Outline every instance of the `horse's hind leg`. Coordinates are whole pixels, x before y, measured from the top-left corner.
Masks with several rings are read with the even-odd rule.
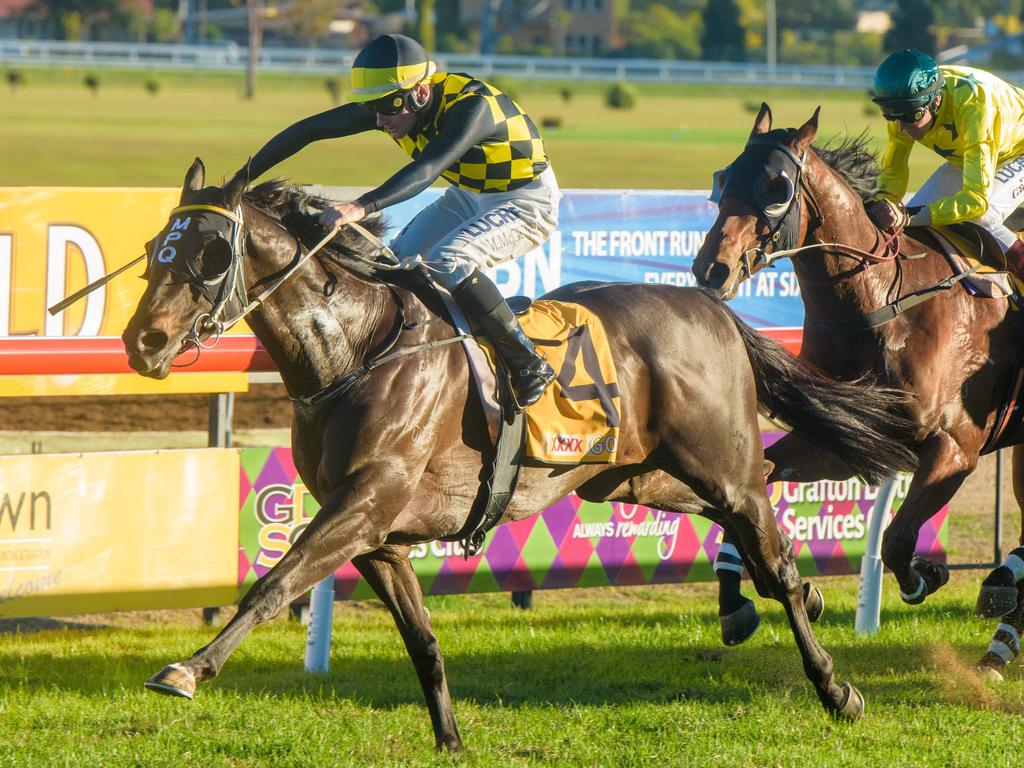
[[[828,711],[838,717],[855,720],[863,714],[863,699],[858,690],[848,683],[841,685],[835,683],[832,660],[814,636],[805,606],[803,585],[797,570],[791,543],[778,529],[767,498],[762,490],[753,489],[745,498],[740,498],[731,510],[724,510],[726,523],[736,534],[750,564],[758,572],[758,579],[785,608],[798,647],[802,656],[805,672],[814,686],[820,700]]]
[[[1002,680],[1004,668],[1019,655],[1021,648],[1021,635],[1024,629],[1024,586],[1024,580],[1015,587],[1018,592],[1017,605],[1011,612],[1003,617],[995,632],[985,653],[978,664],[979,670],[985,677],[994,680]]]
[[[462,749],[461,739],[456,723],[446,677],[443,658],[430,624],[419,582],[408,559],[408,547],[395,547],[387,546],[356,558],[352,562],[392,613],[415,668],[425,695],[433,726],[437,748],[458,751]]]
[[[1012,613],[1019,608],[1018,589],[1024,582],[1024,446],[1018,445],[1012,449],[1012,476],[1014,493],[1021,515],[1021,545],[1010,552],[1002,563],[993,570],[984,580],[977,600],[975,612],[979,617],[994,618]]]

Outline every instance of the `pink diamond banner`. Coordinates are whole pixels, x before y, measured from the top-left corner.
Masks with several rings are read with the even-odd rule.
[[[704,518],[666,512],[639,505],[610,502],[592,503],[572,494],[530,518],[493,529],[479,555],[466,559],[459,544],[436,541],[412,546],[410,557],[426,595],[497,591],[517,591],[613,585],[617,586],[714,580],[711,566],[721,540],[721,528]],[[865,548],[868,517],[877,498],[878,488],[855,479],[804,484],[780,482],[767,487],[781,529],[792,539],[799,567],[804,576],[857,573]],[[242,592],[279,560],[316,513],[318,506],[298,476],[288,447],[241,449],[239,585]],[[946,560],[947,511],[945,507],[923,527],[917,552],[942,563]],[[350,563],[337,571],[335,593],[339,599],[373,598],[373,593]],[[899,478],[895,508],[906,495],[910,477]],[[770,445],[782,433],[764,433],[763,440]]]

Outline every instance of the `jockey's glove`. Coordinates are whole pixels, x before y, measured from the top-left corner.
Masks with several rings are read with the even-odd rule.
[[[900,204],[884,198],[879,198],[865,203],[865,209],[869,217],[878,228],[884,232],[894,233],[906,226],[908,217],[906,209]]]

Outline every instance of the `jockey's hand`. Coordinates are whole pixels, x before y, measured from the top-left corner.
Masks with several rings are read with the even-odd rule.
[[[870,201],[865,204],[865,210],[870,218],[880,230],[889,233],[894,233],[907,225],[909,217],[904,207],[887,199],[878,199]]]
[[[324,208],[320,216],[319,221],[325,228],[337,230],[346,224],[352,222],[357,222],[366,217],[366,210],[356,202],[343,202],[330,205]]]

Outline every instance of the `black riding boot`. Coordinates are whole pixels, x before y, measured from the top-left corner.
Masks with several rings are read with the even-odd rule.
[[[494,347],[497,355],[510,373],[514,395],[520,410],[537,401],[555,376],[555,372],[543,357],[539,355],[533,343],[526,335],[495,285],[483,274],[476,270],[452,291],[452,295],[468,319]]]

